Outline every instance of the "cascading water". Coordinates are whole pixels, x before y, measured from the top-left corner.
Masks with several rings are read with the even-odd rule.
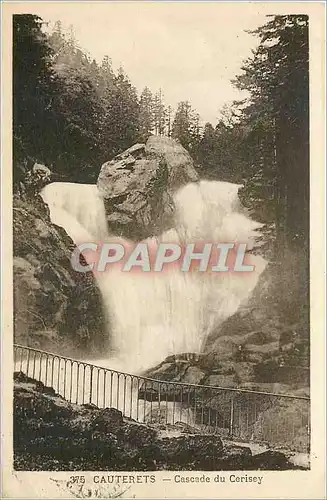
[[[76,243],[84,241],[101,240],[106,239],[108,233],[107,229],[107,225],[103,202],[100,196],[96,185],[58,182],[54,182],[44,188],[41,193],[44,201],[49,205],[51,221],[55,224],[63,227],[70,236]]]
[[[161,273],[123,273],[116,269],[103,273],[97,273],[98,284],[102,294],[104,306],[110,318],[110,334],[113,350],[101,364],[124,371],[138,373],[156,365],[172,354],[200,352],[204,342],[213,329],[237,310],[240,304],[251,294],[266,263],[261,257],[252,255],[251,261],[255,266],[255,271],[247,273],[185,273],[176,269]],[[195,243],[200,240],[221,243],[246,243],[250,249],[260,225],[253,221],[242,211],[237,194],[240,186],[224,182],[202,181],[189,184],[177,191],[174,196],[176,210],[175,227],[163,233],[159,238],[146,240],[150,245],[159,242]],[[107,228],[104,205],[95,185],[64,183],[52,183],[44,188],[41,195],[49,207],[52,222],[63,227],[77,245],[86,242],[113,241],[114,237]]]

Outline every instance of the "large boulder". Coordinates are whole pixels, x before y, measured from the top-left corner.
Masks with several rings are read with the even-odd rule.
[[[39,195],[31,196],[14,196],[13,218],[14,288],[14,342],[32,347],[59,353],[64,349],[66,353],[70,352],[75,354],[86,349],[90,352],[103,349],[106,330],[102,313],[101,295],[92,273],[78,273],[71,266],[70,257],[75,245],[65,231],[51,222],[48,208]]]
[[[174,191],[187,183],[198,181],[198,176],[194,168],[192,158],[179,142],[167,137],[155,136],[149,138],[146,144],[136,144],[103,165],[100,172],[97,184],[100,192],[104,199],[108,223],[111,231],[124,237],[134,240],[142,239],[159,234],[164,230],[173,227],[174,204],[173,199]]]

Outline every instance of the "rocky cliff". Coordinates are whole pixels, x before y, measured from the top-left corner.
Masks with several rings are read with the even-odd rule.
[[[29,192],[14,197],[13,205],[14,301],[15,316],[14,321],[14,342],[53,352],[77,353],[86,349],[90,352],[102,349],[105,342],[105,329],[99,290],[91,273],[84,274],[75,272],[70,263],[70,257],[75,245],[63,229],[53,224],[50,220],[48,208],[38,194]]]

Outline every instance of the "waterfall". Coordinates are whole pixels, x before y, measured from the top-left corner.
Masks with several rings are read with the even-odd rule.
[[[64,228],[69,235],[76,243],[85,241],[100,240],[106,239],[107,235],[107,225],[103,202],[100,196],[96,185],[81,184],[73,183],[55,182],[48,185],[42,190],[41,195],[44,201],[49,206],[51,221],[55,224]]]
[[[199,353],[207,337],[218,325],[237,310],[241,303],[250,296],[266,263],[262,257],[253,254],[250,262],[255,265],[255,271],[247,273],[211,273],[181,272],[175,268],[162,273],[123,273],[116,269],[103,273],[97,273],[96,278],[103,297],[103,304],[110,320],[109,333],[113,349],[101,363],[107,366],[129,372],[139,373],[161,362],[169,355],[190,352]],[[239,185],[224,182],[202,181],[198,183],[191,183],[179,189],[174,196],[176,212],[174,228],[163,233],[160,237],[147,240],[151,246],[161,242],[195,243],[200,240],[221,243],[246,243],[250,249],[261,225],[251,220],[240,204],[238,197]],[[48,205],[52,222],[63,227],[76,244],[87,242],[112,241],[114,237],[107,228],[104,205],[95,185],[56,182],[46,186],[41,193],[44,200]]]

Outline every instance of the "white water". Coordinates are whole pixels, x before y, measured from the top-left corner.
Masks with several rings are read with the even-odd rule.
[[[102,293],[104,307],[110,319],[109,332],[114,352],[105,354],[103,360],[98,360],[97,364],[132,373],[138,373],[163,361],[168,355],[189,352],[200,352],[204,342],[212,330],[237,310],[240,304],[250,296],[266,263],[260,256],[252,256],[255,272],[237,274],[233,273],[183,273],[177,270],[161,273],[125,273],[115,270],[96,276]],[[176,192],[174,199],[176,207],[175,228],[164,233],[156,240],[168,242],[195,243],[200,240],[221,243],[235,242],[252,244],[259,224],[251,220],[241,210],[237,194],[240,186],[224,182],[202,181],[187,185]],[[53,183],[44,188],[42,195],[50,210],[51,220],[64,228],[76,244],[93,241],[113,241],[115,237],[106,226],[105,210],[96,186],[70,183]]]

